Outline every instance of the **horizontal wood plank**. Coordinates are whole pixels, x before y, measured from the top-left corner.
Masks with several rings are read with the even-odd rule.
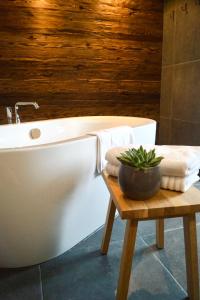
[[[125,196],[121,190],[118,183],[117,178],[110,176],[103,170],[103,177],[108,189],[122,219],[129,219],[131,218],[139,220],[164,218],[181,216],[195,213],[200,211],[200,192],[196,187],[191,187],[188,191],[184,193],[166,190],[162,189],[155,195],[149,199],[136,201]]]
[[[16,0],[14,1],[0,1],[1,16],[0,21],[0,124],[7,122],[5,114],[5,106],[13,105],[18,101],[37,101],[41,108],[36,112],[30,107],[20,109],[22,120],[26,121],[73,116],[88,115],[121,115],[149,117],[159,120],[159,110],[161,63],[163,1],[142,0],[130,1],[92,0],[76,1],[72,0],[66,1]]]

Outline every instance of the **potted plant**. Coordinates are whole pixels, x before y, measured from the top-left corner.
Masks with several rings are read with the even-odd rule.
[[[151,197],[159,190],[160,186],[160,182],[161,178],[159,165],[163,157],[156,157],[155,149],[153,149],[148,152],[141,146],[137,149],[133,148],[126,151],[120,154],[117,158],[121,163],[119,171],[119,179],[118,177],[120,187],[124,194],[130,198],[137,200],[146,199]]]

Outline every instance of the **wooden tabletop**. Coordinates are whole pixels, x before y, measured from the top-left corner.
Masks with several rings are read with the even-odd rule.
[[[124,195],[121,190],[118,183],[117,178],[110,176],[104,171],[103,171],[102,175],[117,209],[122,219],[135,219],[139,220],[148,219],[164,218],[181,216],[191,214],[200,211],[200,190],[192,186],[186,193],[172,191],[163,189],[160,189],[156,195],[149,199],[136,201],[137,200],[132,200]]]

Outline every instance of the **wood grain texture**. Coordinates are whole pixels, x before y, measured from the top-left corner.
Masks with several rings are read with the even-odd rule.
[[[36,113],[31,107],[21,109],[22,120],[27,121],[62,117],[88,115],[120,115],[150,117],[158,120],[159,114],[162,32],[162,20],[163,12],[162,1],[144,0],[133,1],[129,0],[83,0],[78,1],[70,0],[9,0],[0,2],[1,17],[0,22],[0,123],[6,123],[4,107],[13,104],[18,101],[37,101],[41,107]]]
[[[185,216],[183,219],[184,229],[185,251],[186,264],[187,282],[188,297],[192,300],[199,300],[200,296],[199,291],[199,281],[198,260],[198,256],[197,239],[196,224],[196,220],[195,213],[191,215]]]
[[[165,218],[182,216],[195,213],[200,211],[200,192],[196,187],[191,187],[188,191],[184,193],[178,192],[162,189],[151,198],[143,201],[142,200],[138,201],[136,200],[130,199],[123,194],[120,188],[116,177],[110,176],[103,170],[103,177],[111,196],[120,215],[122,219],[131,219],[141,220]]]
[[[164,247],[164,219],[159,219],[157,220],[156,221],[156,245],[158,249],[163,249]]]
[[[107,214],[104,231],[104,235],[102,240],[101,251],[102,254],[107,254],[109,246],[111,236],[112,232],[113,225],[116,209],[115,205],[111,197],[110,199]]]
[[[128,290],[131,272],[133,255],[134,253],[135,244],[136,240],[138,224],[138,221],[132,220],[127,220],[125,232],[123,248],[120,265],[120,269],[118,283],[117,291],[116,300],[127,300]]]

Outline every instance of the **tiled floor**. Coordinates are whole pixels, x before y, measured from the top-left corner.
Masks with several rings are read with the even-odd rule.
[[[121,254],[123,238],[124,224],[118,217],[115,221],[109,252],[107,256],[102,256],[99,251],[102,237],[102,228],[87,239],[83,241],[72,249],[59,257],[40,265],[27,268],[17,269],[0,269],[0,300],[90,300],[114,300],[119,268],[119,262]],[[178,300],[187,298],[184,253],[183,233],[181,218],[165,220],[165,250],[157,250],[155,247],[155,225],[153,221],[140,222],[139,227],[132,273],[130,282],[129,295],[129,300]],[[198,237],[200,233],[200,215],[197,215],[197,223]],[[199,258],[200,256],[200,243],[199,246]]]

